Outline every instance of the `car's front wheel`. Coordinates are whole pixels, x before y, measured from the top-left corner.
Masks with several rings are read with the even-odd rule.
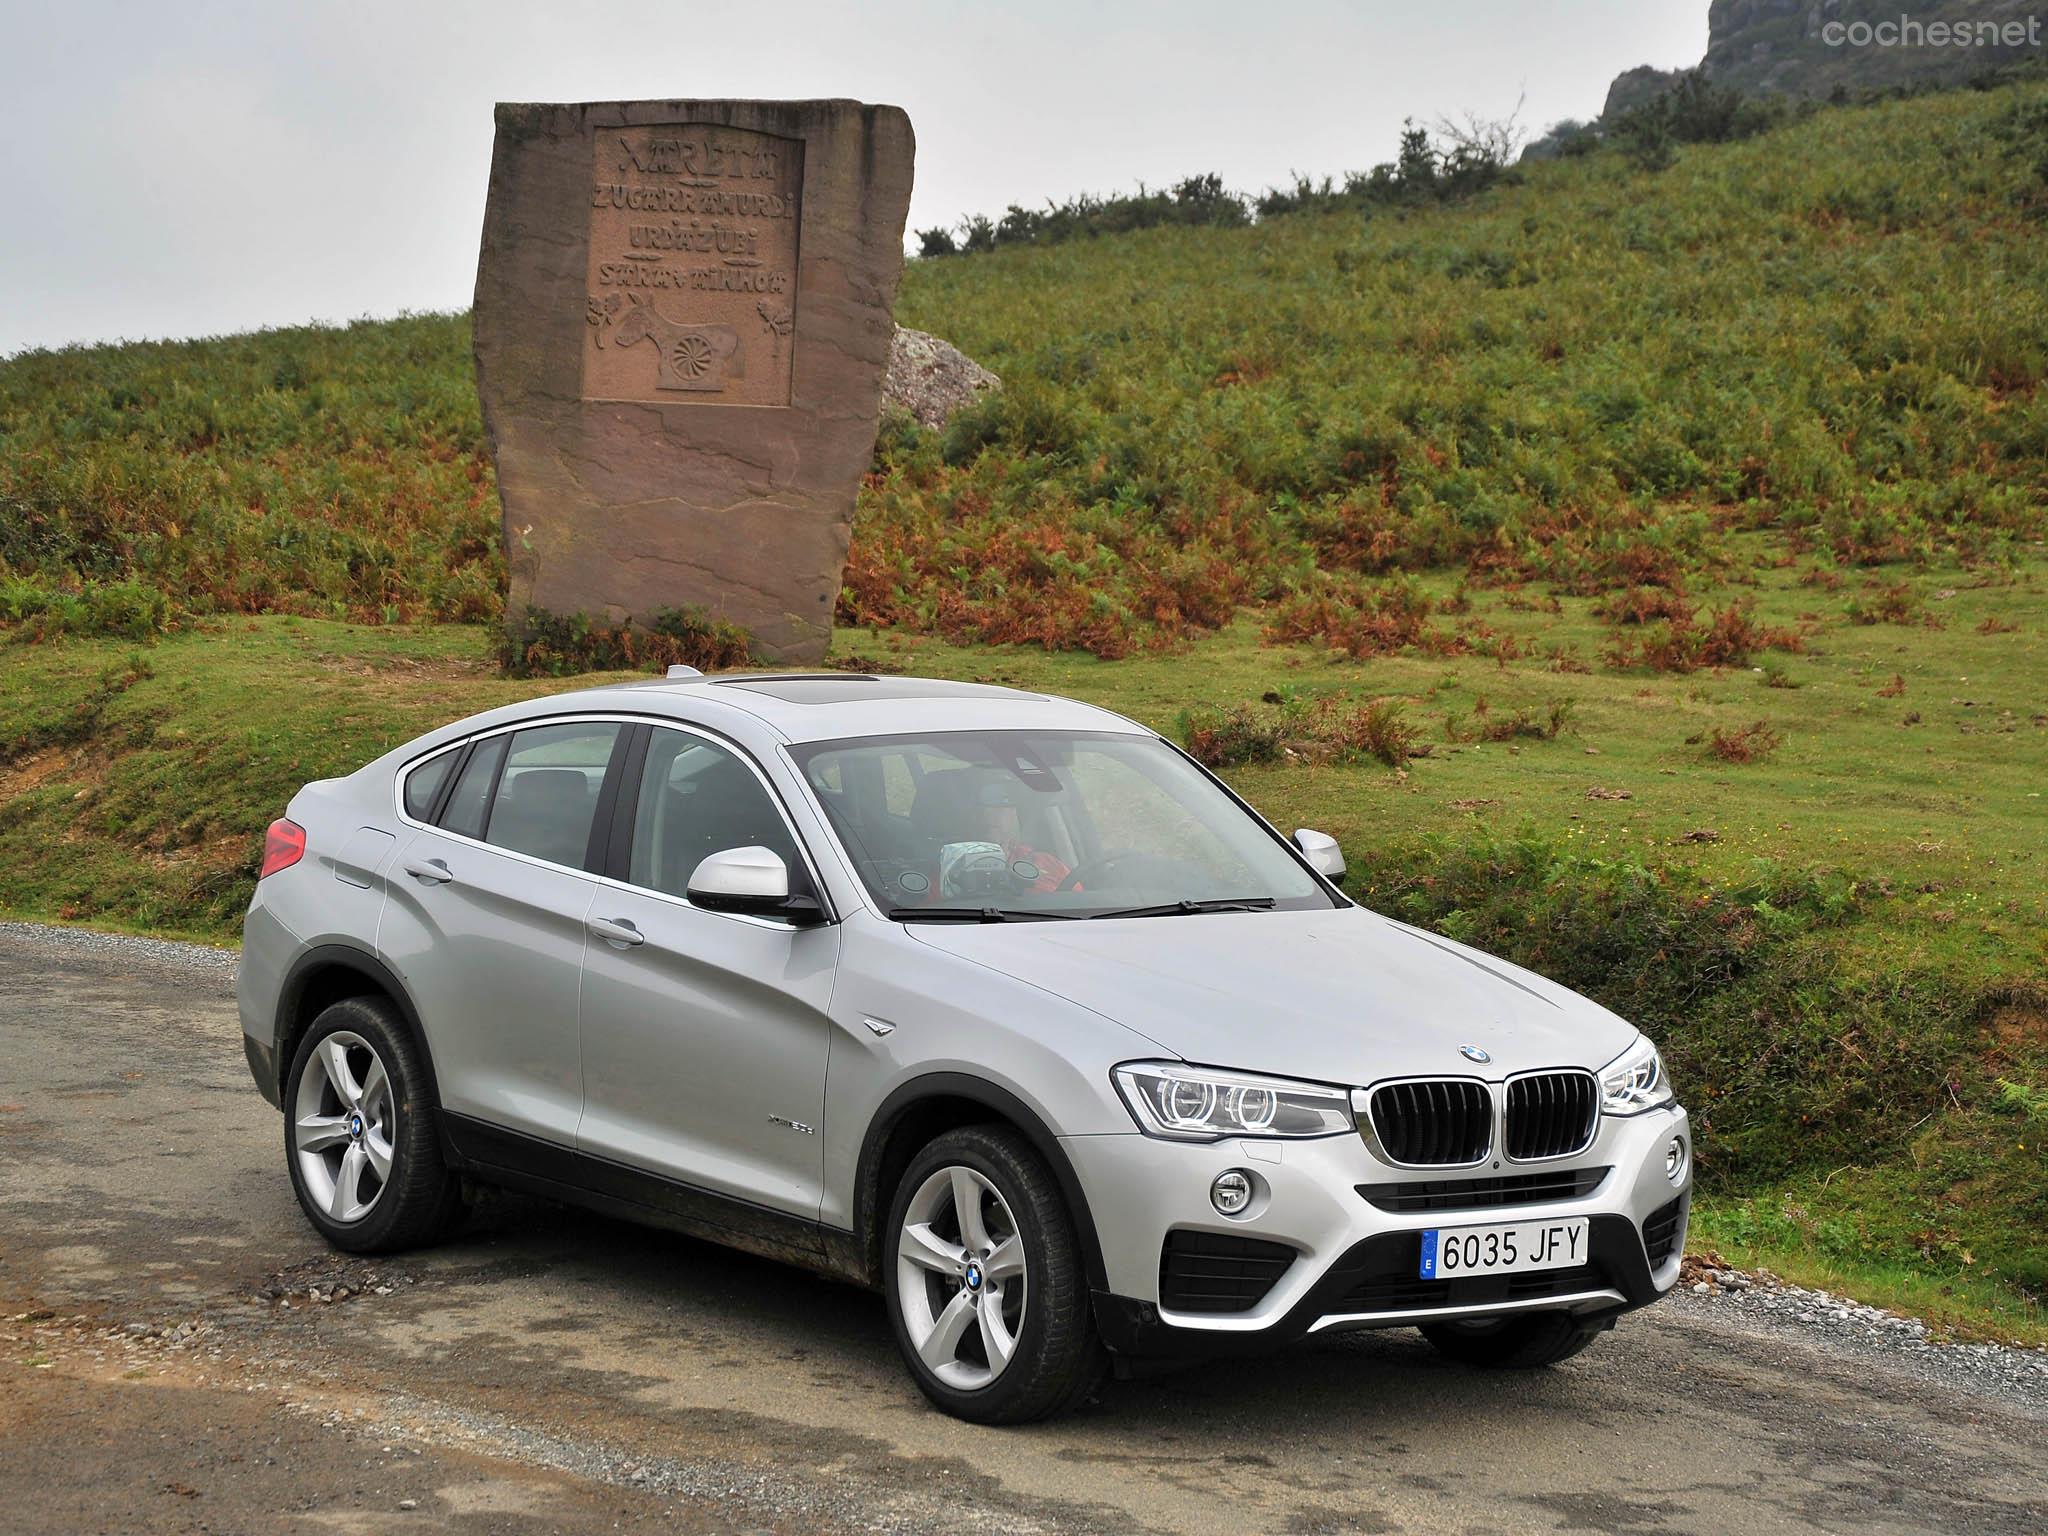
[[[1104,1356],[1094,1332],[1085,1268],[1072,1219],[1050,1170],[1025,1138],[1006,1126],[965,1127],[939,1136],[914,1157],[899,1183],[886,1230],[882,1266],[890,1316],[900,1350],[921,1391],[936,1405],[961,1418],[988,1424],[1022,1423],[1067,1411],[1099,1381]]]
[[[353,998],[332,1005],[317,1017],[296,1048],[284,1095],[286,1156],[294,1189],[309,1221],[335,1246],[356,1253],[381,1252],[427,1244],[440,1235],[461,1211],[459,1181],[445,1168],[436,1137],[427,1075],[413,1036],[388,1002],[377,998]]]
[[[1441,1354],[1465,1364],[1495,1369],[1521,1369],[1543,1367],[1563,1361],[1585,1350],[1599,1335],[1582,1329],[1573,1317],[1563,1313],[1533,1313],[1500,1318],[1425,1324],[1420,1331]]]

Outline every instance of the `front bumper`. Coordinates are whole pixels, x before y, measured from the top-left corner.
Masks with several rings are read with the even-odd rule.
[[[1133,1134],[1063,1138],[1101,1242],[1107,1288],[1095,1295],[1099,1329],[1108,1347],[1123,1355],[1211,1355],[1262,1349],[1311,1333],[1533,1311],[1571,1311],[1591,1329],[1664,1296],[1677,1282],[1691,1192],[1691,1134],[1685,1110],[1676,1107],[1626,1119],[1603,1118],[1593,1144],[1579,1155],[1533,1163],[1496,1162],[1473,1169],[1422,1170],[1384,1163],[1360,1136],[1294,1142],[1233,1139],[1211,1144],[1174,1143]],[[1548,1219],[1589,1217],[1588,1262],[1571,1270],[1423,1281],[1417,1275],[1422,1230]],[[1162,1302],[1162,1255],[1170,1232],[1279,1244],[1284,1267],[1254,1303],[1239,1310],[1187,1310]],[[1359,1187],[1512,1178],[1603,1169],[1606,1175],[1585,1194],[1533,1203],[1461,1205],[1456,1195],[1426,1211],[1389,1211],[1371,1202]],[[1257,1194],[1243,1217],[1223,1217],[1210,1204],[1208,1188],[1217,1175],[1233,1167],[1252,1174]],[[1688,1145],[1685,1174],[1676,1185],[1664,1174],[1664,1150],[1675,1135]],[[1643,1234],[1648,1223],[1660,1253],[1654,1262]]]

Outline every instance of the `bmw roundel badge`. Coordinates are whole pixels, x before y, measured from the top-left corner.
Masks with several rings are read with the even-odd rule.
[[[1490,1053],[1481,1047],[1470,1044],[1464,1044],[1459,1047],[1461,1054],[1472,1062],[1483,1064],[1491,1061]]]

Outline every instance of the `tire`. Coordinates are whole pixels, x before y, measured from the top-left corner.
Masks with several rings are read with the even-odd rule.
[[[957,1128],[936,1138],[912,1158],[891,1201],[881,1257],[888,1312],[899,1349],[917,1386],[934,1405],[959,1418],[984,1425],[1019,1424],[1071,1411],[1100,1381],[1107,1360],[1095,1330],[1082,1253],[1070,1213],[1049,1168],[1024,1136],[1006,1125]],[[980,1219],[982,1241],[974,1243],[959,1210],[962,1191],[971,1191]],[[965,1305],[951,1334],[960,1343],[947,1346],[946,1315]],[[1005,1338],[1010,1349],[999,1368],[993,1363]],[[987,1256],[997,1260],[981,1275],[978,1261]],[[1005,1252],[1021,1267],[1009,1269]]]
[[[1463,1364],[1490,1369],[1532,1369],[1556,1364],[1586,1350],[1600,1335],[1595,1331],[1586,1331],[1567,1313],[1534,1313],[1497,1319],[1423,1325],[1420,1331],[1440,1353]]]
[[[309,1222],[335,1247],[354,1253],[382,1253],[430,1244],[448,1231],[463,1211],[458,1179],[446,1168],[439,1146],[426,1070],[411,1032],[387,999],[361,996],[332,1004],[317,1017],[297,1046],[282,1091],[286,1161],[294,1191]],[[354,1096],[336,1085],[337,1076],[348,1079]]]

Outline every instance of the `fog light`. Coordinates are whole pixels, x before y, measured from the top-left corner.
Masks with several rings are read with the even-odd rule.
[[[1683,1137],[1674,1136],[1667,1147],[1665,1154],[1665,1171],[1670,1182],[1676,1185],[1682,1182],[1686,1174],[1688,1161],[1686,1143]]]
[[[1232,1169],[1217,1176],[1211,1187],[1211,1200],[1216,1210],[1223,1215],[1240,1215],[1252,1201],[1253,1187],[1250,1177],[1242,1170]]]

